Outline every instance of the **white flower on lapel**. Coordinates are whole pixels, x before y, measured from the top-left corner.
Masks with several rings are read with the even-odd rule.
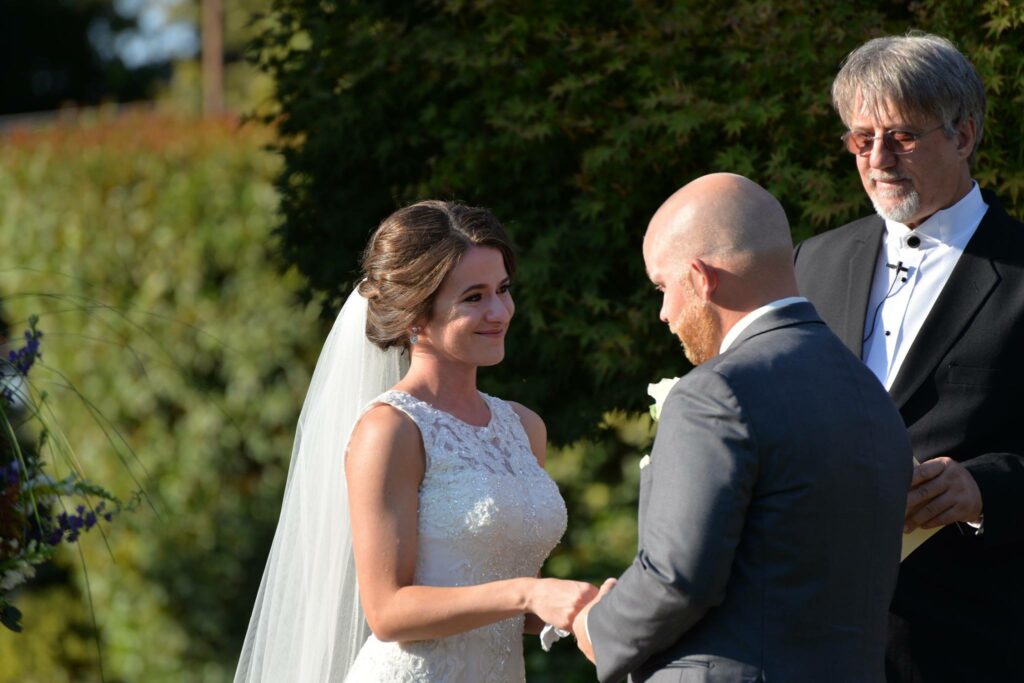
[[[650,462],[650,455],[646,453],[639,462],[639,469],[641,470],[645,468]]]
[[[648,394],[654,399],[654,403],[650,407],[650,413],[653,420],[657,421],[667,396],[674,385],[679,381],[679,377],[673,378],[666,378],[654,384],[649,384],[647,390]]]

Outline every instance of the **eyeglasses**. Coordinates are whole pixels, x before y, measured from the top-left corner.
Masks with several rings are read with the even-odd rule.
[[[925,136],[944,127],[944,125],[940,125],[921,134],[902,130],[892,130],[886,131],[880,136],[872,136],[862,131],[848,131],[841,137],[847,149],[851,153],[861,156],[867,156],[871,154],[876,140],[881,139],[884,148],[895,155],[904,155],[912,153],[915,149],[918,141]]]

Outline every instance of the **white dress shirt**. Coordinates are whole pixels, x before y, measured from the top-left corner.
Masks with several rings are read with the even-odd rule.
[[[863,334],[862,360],[886,388],[890,389],[925,320],[988,208],[976,183],[958,203],[934,214],[915,229],[894,221],[886,220],[882,246],[875,269]]]

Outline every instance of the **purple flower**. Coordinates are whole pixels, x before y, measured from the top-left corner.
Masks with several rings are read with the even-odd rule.
[[[14,367],[17,372],[23,375],[27,374],[36,360],[41,357],[40,346],[39,340],[43,335],[43,333],[35,329],[33,324],[31,329],[25,331],[24,336],[26,343],[21,349],[8,351],[7,358],[10,365]],[[4,392],[6,399],[11,398],[9,389]]]

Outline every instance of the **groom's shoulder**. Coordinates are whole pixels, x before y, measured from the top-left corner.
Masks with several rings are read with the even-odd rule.
[[[850,356],[849,352],[815,313],[813,318],[787,322],[758,332],[749,338],[741,340],[726,352],[718,355],[693,370],[686,376],[696,386],[721,386],[741,398],[760,391],[765,382],[789,380],[792,376],[802,376],[814,363],[838,356]]]
[[[728,367],[722,364],[723,355],[719,355],[693,368],[682,377],[673,387],[666,398],[665,404],[666,409],[670,403],[691,403],[695,401],[701,401],[713,396],[733,393]],[[726,369],[720,373],[719,368]]]
[[[756,387],[764,385],[764,378],[758,376],[764,366],[744,352],[721,354],[692,369],[677,382],[670,391],[663,405],[659,422],[693,424],[696,417],[735,415],[744,413],[744,406],[756,400]],[[704,428],[712,428],[714,420],[697,419],[698,423]]]

